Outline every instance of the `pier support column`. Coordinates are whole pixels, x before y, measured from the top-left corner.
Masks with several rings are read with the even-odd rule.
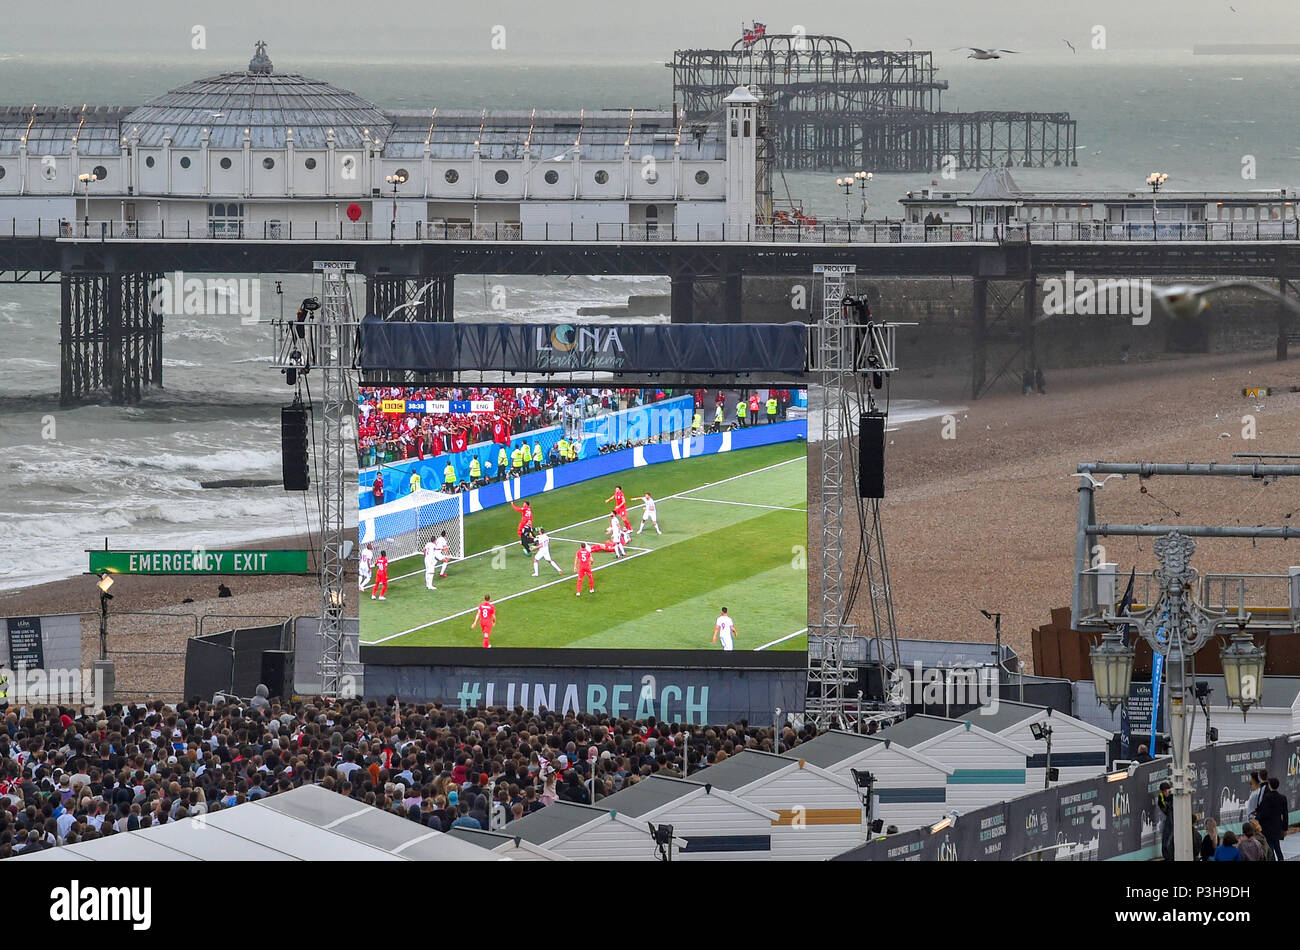
[[[732,272],[725,275],[723,284],[723,302],[724,322],[731,324],[743,323],[743,274]]]
[[[694,275],[675,275],[671,277],[670,302],[670,319],[673,324],[694,323],[694,302],[695,280]]]
[[[428,275],[418,276],[406,275],[378,274],[366,276],[366,312],[385,318],[398,307],[414,300],[416,294],[429,283],[434,282],[422,294],[416,306],[406,308],[397,313],[393,320],[405,322],[450,322],[453,315],[453,297],[454,275]]]
[[[1289,341],[1290,332],[1295,323],[1292,313],[1286,305],[1278,301],[1278,324],[1276,346],[1276,357],[1278,361],[1284,361],[1288,359]],[[1289,281],[1285,278],[1279,278],[1278,285],[1279,292],[1285,296],[1288,292]]]
[[[161,316],[152,312],[149,288],[154,274],[63,273],[60,281],[60,401],[64,406],[105,390],[115,405],[138,403],[149,384],[161,385]]]
[[[450,274],[443,275],[437,288],[439,292],[438,299],[438,312],[437,321],[442,322],[454,322],[454,308],[455,274]]]
[[[975,277],[973,281],[973,295],[971,349],[972,382],[971,387],[971,399],[978,399],[984,387],[986,379],[986,328],[988,283],[986,278]]]
[[[1039,365],[1036,344],[1036,334],[1035,321],[1038,315],[1037,280],[1036,274],[1031,272],[1027,277],[1022,290],[1023,300],[1024,338],[1024,344],[1028,362],[1032,369],[1037,369]]]

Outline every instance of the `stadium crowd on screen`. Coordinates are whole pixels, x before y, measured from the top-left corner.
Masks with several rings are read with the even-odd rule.
[[[0,739],[0,857],[181,821],[312,783],[443,832],[457,825],[494,829],[556,801],[588,803],[599,800],[649,775],[692,776],[744,748],[772,751],[775,731],[740,723],[710,727],[519,709],[453,710],[437,705],[344,701],[284,702],[268,698],[262,685],[252,700],[110,706],[91,714],[55,707],[5,710]],[[778,739],[783,752],[814,734],[784,726]]]

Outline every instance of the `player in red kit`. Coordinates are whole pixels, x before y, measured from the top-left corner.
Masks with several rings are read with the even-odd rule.
[[[608,503],[613,500],[615,514],[621,519],[627,529],[631,531],[631,526],[627,516],[627,507],[625,495],[620,485],[616,485],[615,493],[604,501]]]
[[[379,557],[375,560],[375,582],[372,590],[371,599],[386,600],[385,596],[388,582],[387,572],[388,566],[388,560],[386,556],[386,550],[381,550]]]
[[[517,534],[523,544],[523,537],[525,528],[531,527],[533,523],[533,515],[531,507],[529,503],[525,501],[522,507],[516,505],[512,502],[510,503],[512,508],[521,514],[521,518],[517,530]],[[525,543],[525,551],[528,551],[528,547]]]
[[[580,546],[575,556],[574,569],[577,574],[577,587],[576,596],[580,596],[583,579],[585,575],[589,585],[589,592],[594,593],[594,578],[592,566],[593,560],[592,550],[590,545],[585,544]]]
[[[476,625],[481,627],[483,634],[483,648],[490,648],[490,637],[496,618],[496,607],[491,603],[490,596],[485,595],[483,600],[477,608],[471,626],[472,630]]]

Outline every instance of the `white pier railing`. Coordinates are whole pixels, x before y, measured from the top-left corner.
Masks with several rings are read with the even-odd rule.
[[[624,222],[569,224],[471,223],[447,221],[285,221],[270,219],[258,222],[200,219],[167,222],[126,220],[22,218],[0,219],[0,240],[23,238],[107,241],[210,241],[389,242],[702,243],[874,245],[893,244],[966,244],[1171,242],[1176,243],[1272,242],[1300,240],[1300,221],[1216,222],[1111,224],[1100,222],[1040,222],[1006,225],[941,224],[931,225],[884,221],[860,223],[828,222],[811,225],[750,225],[743,228],[701,224],[631,224]]]

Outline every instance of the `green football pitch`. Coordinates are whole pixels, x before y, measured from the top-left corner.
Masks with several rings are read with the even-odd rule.
[[[508,505],[469,515],[465,521],[466,558],[449,564],[447,576],[433,579],[438,590],[427,591],[421,556],[392,562],[386,601],[361,596],[361,642],[391,646],[482,647],[482,634],[470,626],[481,598],[488,594],[498,609],[491,646],[507,648],[681,649],[722,650],[712,640],[715,620],[725,605],[736,623],[736,650],[804,650],[807,646],[807,474],[805,442],[789,442],[646,466],[530,497],[535,523],[552,537],[551,553],[564,575],[543,560],[533,578],[533,562],[517,541],[518,514]],[[595,553],[595,592],[576,597],[575,553],[581,541],[604,542],[611,496],[617,483],[626,490],[633,535],[623,560],[602,552]],[[641,497],[647,490],[656,499],[661,536],[648,523],[641,534]]]

